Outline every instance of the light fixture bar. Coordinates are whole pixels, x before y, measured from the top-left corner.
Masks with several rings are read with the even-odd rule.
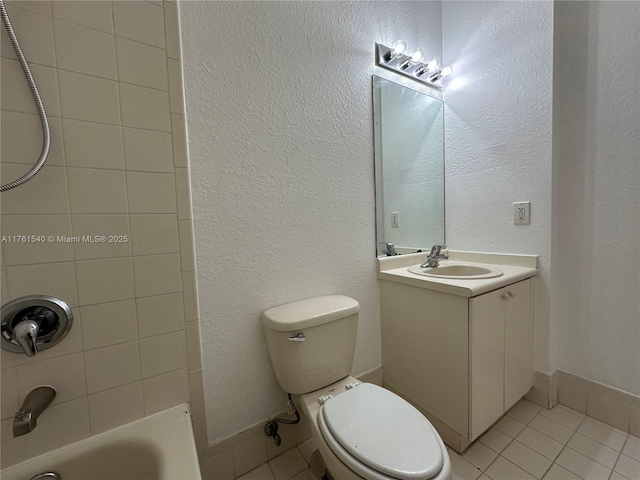
[[[421,49],[413,53],[405,53],[406,49],[404,42],[397,41],[393,49],[381,44],[376,43],[376,65],[412,79],[437,90],[442,90],[442,86],[440,82],[441,79],[451,74],[452,68],[448,66],[441,69],[437,60],[433,59],[426,62],[422,62],[423,57]],[[395,47],[400,44],[403,46],[400,52]]]

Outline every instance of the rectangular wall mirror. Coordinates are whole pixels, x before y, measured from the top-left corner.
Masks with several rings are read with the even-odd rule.
[[[397,253],[407,253],[429,249],[433,244],[445,245],[444,188],[444,106],[442,101],[380,77],[373,77],[376,199],[376,217],[377,255],[387,255],[386,242],[394,243]]]

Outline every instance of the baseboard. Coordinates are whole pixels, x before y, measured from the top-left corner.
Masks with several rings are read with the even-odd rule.
[[[558,369],[558,399],[559,403],[589,416],[609,425],[636,436],[640,436],[640,396],[629,393]]]

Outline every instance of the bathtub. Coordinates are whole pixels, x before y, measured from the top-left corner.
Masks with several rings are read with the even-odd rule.
[[[188,405],[184,404],[66,446],[5,469],[1,473],[2,480],[27,480],[36,475],[49,471],[56,471],[62,480],[201,480],[199,466],[191,424]]]

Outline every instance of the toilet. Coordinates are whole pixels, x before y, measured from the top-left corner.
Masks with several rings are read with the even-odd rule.
[[[414,407],[399,396],[374,384],[362,383],[350,375],[355,350],[359,304],[356,300],[342,295],[330,295],[302,300],[268,309],[263,314],[268,349],[274,371],[281,387],[288,393],[300,395],[300,407],[310,421],[312,433],[327,469],[335,480],[449,480],[451,476],[451,464],[445,445],[431,423]]]

